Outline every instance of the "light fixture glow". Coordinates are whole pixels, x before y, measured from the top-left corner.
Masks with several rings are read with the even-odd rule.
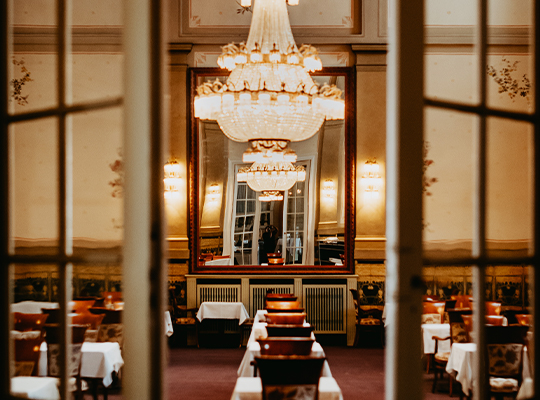
[[[258,199],[263,202],[276,201],[282,201],[283,199],[283,195],[278,191],[266,191],[261,195],[260,195]]]
[[[180,165],[177,160],[169,160],[164,166],[164,197],[167,199],[175,199],[180,198],[180,186],[181,182],[180,173]]]
[[[330,179],[327,179],[323,184],[322,188],[322,192],[325,198],[331,199],[334,198],[336,194],[336,190],[334,185],[334,181]]]
[[[302,166],[296,166],[289,162],[283,161],[278,162],[270,161],[265,163],[261,162],[256,162],[249,167],[240,168],[237,174],[237,180],[240,182],[246,182],[251,189],[258,192],[285,191],[289,189],[298,181],[305,181],[305,168]]]
[[[366,186],[365,191],[365,195],[366,199],[379,199],[379,188],[381,185],[382,180],[379,174],[380,167],[375,158],[366,161],[364,165],[364,173],[362,177],[362,183]]]

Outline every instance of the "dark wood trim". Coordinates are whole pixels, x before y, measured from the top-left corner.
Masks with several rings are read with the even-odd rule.
[[[188,103],[188,119],[190,124],[187,137],[187,142],[189,169],[188,189],[189,203],[189,224],[188,228],[189,236],[190,261],[189,270],[190,274],[350,274],[354,272],[354,246],[356,191],[356,115],[355,111],[356,81],[353,67],[329,67],[311,75],[316,76],[340,75],[346,78],[345,100],[346,104],[345,159],[346,166],[345,173],[345,265],[341,266],[315,265],[267,266],[254,265],[250,266],[239,266],[235,265],[223,266],[198,266],[199,232],[199,201],[198,188],[199,156],[198,152],[199,144],[198,124],[194,116],[194,108],[193,104],[196,93],[197,80],[201,77],[208,76],[228,76],[230,72],[217,68],[190,68],[188,82],[190,89],[190,97]]]

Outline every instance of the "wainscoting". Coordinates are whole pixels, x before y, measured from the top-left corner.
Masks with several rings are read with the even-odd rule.
[[[332,334],[346,334],[348,346],[353,344],[355,331],[355,312],[352,297],[349,292],[350,289],[357,289],[358,276],[354,275],[281,275],[277,276],[259,275],[186,275],[187,285],[187,308],[197,307],[204,301],[242,302],[253,319],[257,310],[263,308],[263,300],[267,290],[272,289],[278,293],[292,293],[296,296],[306,311],[308,320],[315,328],[315,333]]]

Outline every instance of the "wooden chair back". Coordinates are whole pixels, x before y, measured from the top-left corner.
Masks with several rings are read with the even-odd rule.
[[[40,353],[40,348],[42,341],[42,334],[41,330],[37,330],[38,331],[15,332],[11,335],[14,341],[15,376],[37,376],[38,368],[38,364]]]
[[[93,299],[91,300],[74,300],[70,302],[70,307],[73,312],[79,314],[85,313],[88,314],[90,313],[89,308],[93,307],[96,301],[97,300]]]
[[[528,327],[521,325],[514,325],[510,326],[485,326],[486,344],[496,344],[513,343],[517,343],[525,345],[527,340]]]
[[[438,314],[442,315],[444,312],[445,306],[445,302],[428,302],[424,301],[423,304],[423,314]]]
[[[77,314],[71,317],[71,323],[75,325],[87,325],[89,329],[93,330],[97,329],[102,322],[106,314],[102,314],[80,313],[82,314]]]
[[[497,316],[501,314],[501,302],[487,301],[485,303],[485,309],[486,315],[497,315]]]
[[[456,300],[455,310],[456,309],[470,309],[471,307],[471,303],[472,297],[468,295],[452,295],[450,300]]]
[[[471,315],[473,310],[469,309],[450,309],[448,310],[447,310],[449,318],[449,322],[452,323],[462,323],[463,321],[462,316],[465,315]]]
[[[294,398],[294,394],[302,393],[302,400],[314,400],[318,399],[318,389],[319,381],[325,359],[324,357],[296,356],[261,356],[254,359],[259,370],[263,388],[263,400],[283,399]]]
[[[299,312],[304,311],[299,301],[271,301],[266,304],[266,308],[268,312]]]
[[[529,314],[516,314],[515,317],[517,321],[518,324],[526,326],[530,326],[530,323],[532,319],[532,316]]]
[[[48,315],[40,313],[38,314],[25,314],[27,313],[13,312],[14,322],[14,330],[23,332],[26,331],[31,331],[42,330],[48,318]]]

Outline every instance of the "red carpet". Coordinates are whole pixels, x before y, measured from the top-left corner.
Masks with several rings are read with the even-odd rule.
[[[246,348],[234,349],[215,349],[180,348],[169,350],[169,365],[165,375],[168,395],[168,400],[230,400],[237,377],[237,371]],[[327,357],[332,374],[341,388],[344,400],[355,400],[359,399],[376,400],[384,400],[384,350],[375,348],[356,348],[333,346],[323,346]],[[441,382],[440,389],[447,392],[431,394],[431,388],[433,374],[424,376],[424,400],[439,400],[448,399],[448,393],[447,378]],[[121,400],[121,395],[117,393],[109,396],[109,400]],[[91,396],[87,394],[84,400],[90,400]]]

